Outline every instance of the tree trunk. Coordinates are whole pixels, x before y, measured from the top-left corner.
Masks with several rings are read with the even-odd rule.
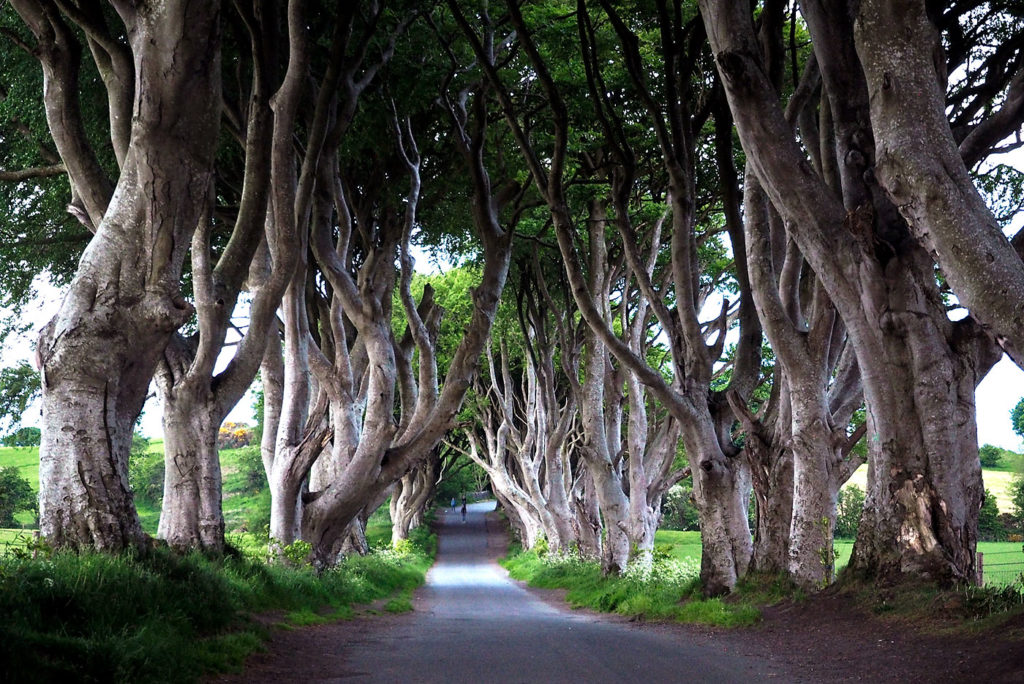
[[[942,43],[923,0],[870,0],[860,3],[854,26],[857,48],[870,95],[870,116],[877,143],[877,177],[917,239],[935,258],[962,305],[995,336],[1017,365],[1024,366],[1024,262],[1009,241],[972,181],[946,118],[945,93],[940,89],[935,60]],[[1007,127],[1006,135],[1021,131],[1017,114],[1017,123]]]
[[[600,511],[592,476],[588,469],[583,469],[573,488],[573,505],[575,512],[573,519],[575,537],[578,541],[581,555],[588,558],[601,558],[603,553],[603,546]]]
[[[690,460],[693,477],[694,497],[700,517],[702,549],[701,578],[705,595],[714,596],[729,593],[737,579],[745,574],[749,566],[753,548],[747,516],[747,505],[750,488],[750,470],[741,458],[727,458],[717,446],[717,442],[705,439],[695,440],[692,427],[684,425],[684,440]]]
[[[801,586],[823,588],[831,582],[834,571],[833,535],[835,522],[838,488],[832,475],[833,465],[840,460],[836,453],[838,447],[831,429],[823,422],[829,414],[824,402],[823,389],[819,384],[813,387],[794,386],[792,393],[793,429],[792,446],[793,482],[791,531],[789,537],[789,556],[788,569],[791,577]]]
[[[179,279],[189,240],[210,200],[213,157],[219,121],[219,2],[196,4],[176,3],[152,13],[127,7],[120,8],[134,57],[136,90],[131,139],[117,187],[57,315],[42,333],[37,349],[43,370],[43,437],[40,449],[40,514],[42,531],[52,545],[117,550],[138,545],[144,539],[128,488],[127,467],[133,425],[143,405],[159,355],[173,333],[193,312],[179,294]],[[47,90],[78,87],[73,83],[47,83]],[[60,121],[50,120],[51,127],[64,125]]]
[[[432,460],[425,462],[406,475],[395,485],[391,500],[392,544],[408,538],[409,532],[422,524],[425,511],[434,494],[440,460],[432,457]]]
[[[181,386],[171,386],[162,371],[158,384],[162,397],[165,459],[164,494],[157,537],[166,540],[169,546],[178,550],[195,549],[217,552],[223,551],[225,526],[221,505],[222,481],[217,442],[220,420],[209,392],[203,392],[202,383],[187,383]]]

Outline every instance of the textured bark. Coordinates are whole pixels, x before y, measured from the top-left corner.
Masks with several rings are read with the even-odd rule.
[[[440,458],[434,457],[426,461],[411,471],[396,484],[392,494],[390,508],[392,523],[392,544],[407,539],[410,531],[422,525],[424,515],[429,504],[434,499],[440,466]]]
[[[870,1],[860,4],[855,25],[857,48],[870,95],[870,116],[877,144],[875,169],[878,180],[907,222],[916,239],[932,254],[962,305],[992,334],[1017,365],[1024,368],[1024,265],[972,181],[945,114],[945,96],[936,73],[935,52],[941,43],[937,30],[929,19],[924,0]],[[1018,113],[1016,127],[1018,132],[1024,113]]]
[[[172,342],[165,351],[163,367],[157,376],[163,407],[165,477],[163,500],[157,536],[176,549],[193,548],[210,551],[222,551],[224,541],[224,521],[221,509],[222,482],[217,444],[219,422],[217,409],[207,386],[193,382],[176,383],[176,379],[185,374],[194,356],[185,344]]]
[[[58,313],[42,333],[38,348],[43,370],[43,439],[40,452],[40,514],[43,533],[53,545],[115,550],[139,544],[143,538],[127,483],[127,463],[133,424],[141,409],[160,353],[173,332],[191,315],[191,307],[179,297],[179,277],[189,240],[210,200],[213,155],[219,117],[219,2],[200,4],[174,3],[155,15],[132,6],[118,6],[135,62],[135,92],[131,139],[110,206],[99,206],[105,190],[87,151],[78,147],[86,138],[62,127],[78,120],[66,95],[79,86],[63,79],[75,70],[44,68],[48,118],[57,138],[71,143],[58,145],[78,196],[87,198],[87,212],[96,230]],[[20,2],[17,8],[36,33],[45,54],[53,54],[53,25],[40,31],[39,7]],[[48,21],[58,16],[51,6]]]
[[[929,256],[914,245],[891,205],[857,172],[860,165],[872,166],[874,145],[869,137],[851,135],[839,145],[858,153],[847,154],[840,170],[844,198],[863,197],[862,204],[846,207],[817,176],[797,146],[779,108],[774,91],[764,78],[747,8],[743,3],[701,3],[701,10],[744,149],[772,204],[776,207],[843,318],[857,354],[868,411],[869,462],[873,476],[852,565],[881,581],[898,580],[906,575],[944,580],[967,580],[973,573],[980,472],[976,457],[974,401],[965,387],[976,381],[994,361],[991,344],[969,321],[949,322],[939,296]],[[846,98],[854,103],[850,116],[866,110],[866,92],[830,92],[829,99]],[[848,44],[815,44],[817,48],[850,51]],[[848,121],[835,123],[836,132],[854,130]],[[839,13],[829,16],[840,22],[849,15]],[[830,106],[834,119],[845,110]]]

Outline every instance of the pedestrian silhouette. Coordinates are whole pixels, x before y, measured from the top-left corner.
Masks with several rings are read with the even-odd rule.
[[[452,496],[451,502],[451,506],[452,512],[455,512],[456,508],[456,498]]]
[[[463,503],[461,510],[462,517],[462,521],[465,523],[466,521],[467,507],[466,503]]]

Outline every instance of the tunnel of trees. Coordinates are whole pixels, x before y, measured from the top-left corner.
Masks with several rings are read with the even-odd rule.
[[[39,512],[42,535],[55,547],[117,551],[146,544],[127,477],[133,427],[153,386],[162,406],[166,467],[159,537],[175,548],[221,552],[225,544],[217,429],[254,380],[263,388],[262,459],[272,496],[270,535],[279,548],[304,539],[321,568],[365,547],[366,518],[390,498],[395,541],[421,522],[443,472],[468,459],[481,467],[521,543],[598,558],[607,574],[650,563],[667,491],[689,481],[702,537],[701,579],[706,594],[725,594],[748,572],[782,572],[805,588],[827,585],[839,489],[864,462],[870,474],[850,571],[872,582],[965,581],[974,576],[982,492],[974,388],[1004,353],[1024,368],[1024,231],[1007,234],[1024,196],[1024,176],[999,156],[1024,145],[1024,10],[1014,1],[853,1],[567,0],[320,3],[278,0],[140,3],[123,0],[12,0],[0,7],[0,245],[5,334],[21,325],[38,276],[62,287],[63,302],[38,339],[36,361],[42,393]],[[415,250],[457,265],[431,277],[415,270]],[[12,368],[4,377],[31,387],[32,369]]]

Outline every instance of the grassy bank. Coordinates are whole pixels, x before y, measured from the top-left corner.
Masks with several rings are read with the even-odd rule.
[[[355,605],[392,597],[384,610],[405,610],[412,590],[422,583],[436,546],[436,539],[424,529],[399,550],[377,550],[367,556],[348,559],[336,568],[317,576],[309,567],[269,566],[238,551],[215,560],[196,554],[181,556],[164,549],[154,549],[143,555],[120,555],[52,553],[33,560],[22,552],[0,557],[0,639],[0,681],[193,682],[203,673],[237,668],[246,655],[259,648],[268,630],[251,616],[280,610],[282,623],[297,625],[347,617]]]
[[[603,576],[599,564],[572,556],[559,556],[515,549],[501,562],[513,578],[525,581],[533,587],[567,589],[566,598],[573,606],[637,617],[727,626],[749,625],[757,621],[760,614],[753,601],[740,592],[727,599],[703,599],[699,597],[699,561],[692,558],[678,558],[663,552],[657,553],[653,567],[646,572],[628,572],[622,576]]]

